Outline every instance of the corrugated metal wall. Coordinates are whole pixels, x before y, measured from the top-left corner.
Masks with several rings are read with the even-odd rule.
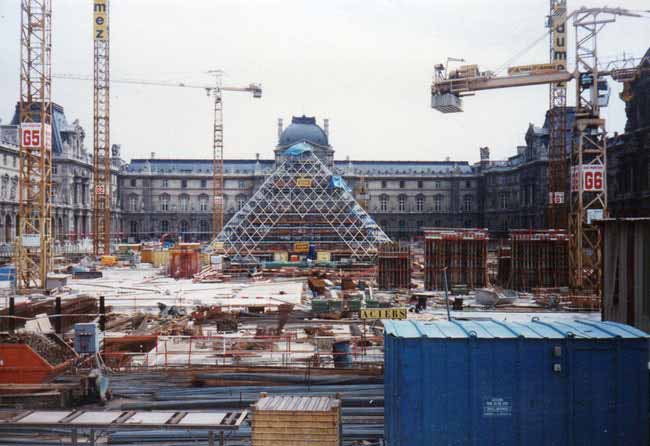
[[[650,333],[650,219],[612,219],[602,222],[603,250],[603,319],[625,323]]]

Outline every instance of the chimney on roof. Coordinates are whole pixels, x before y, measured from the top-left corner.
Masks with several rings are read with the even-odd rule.
[[[155,157],[155,152],[151,152],[151,159],[154,159]]]
[[[323,126],[324,132],[329,139],[329,119],[327,118],[325,118],[323,122]]]
[[[256,153],[256,159],[258,162],[260,158],[260,154],[258,153]]]
[[[283,131],[283,120],[282,118],[278,118],[278,142],[280,141],[281,135]]]

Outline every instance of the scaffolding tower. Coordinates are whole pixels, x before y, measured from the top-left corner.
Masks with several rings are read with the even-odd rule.
[[[332,259],[350,258],[356,260],[371,260],[375,258],[379,246],[390,241],[387,235],[355,200],[350,189],[341,177],[333,174],[330,170],[314,153],[310,144],[298,143],[285,150],[278,161],[279,165],[254,194],[223,228],[209,248],[214,253],[223,253],[235,260],[251,262],[274,258],[276,253],[306,253],[312,250],[329,252]]]

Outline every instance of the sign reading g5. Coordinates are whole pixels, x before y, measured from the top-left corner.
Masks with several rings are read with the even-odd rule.
[[[93,32],[93,36],[94,40],[108,40],[108,0],[94,0]]]
[[[402,320],[407,319],[407,308],[366,308],[360,310],[360,318],[364,320],[367,319],[397,319]]]

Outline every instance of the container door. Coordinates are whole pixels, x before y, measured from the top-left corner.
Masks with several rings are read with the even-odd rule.
[[[609,446],[616,445],[616,385],[617,381],[616,370],[616,351],[609,349],[595,349],[578,349],[574,350],[573,373],[574,378],[573,429],[575,446]]]

